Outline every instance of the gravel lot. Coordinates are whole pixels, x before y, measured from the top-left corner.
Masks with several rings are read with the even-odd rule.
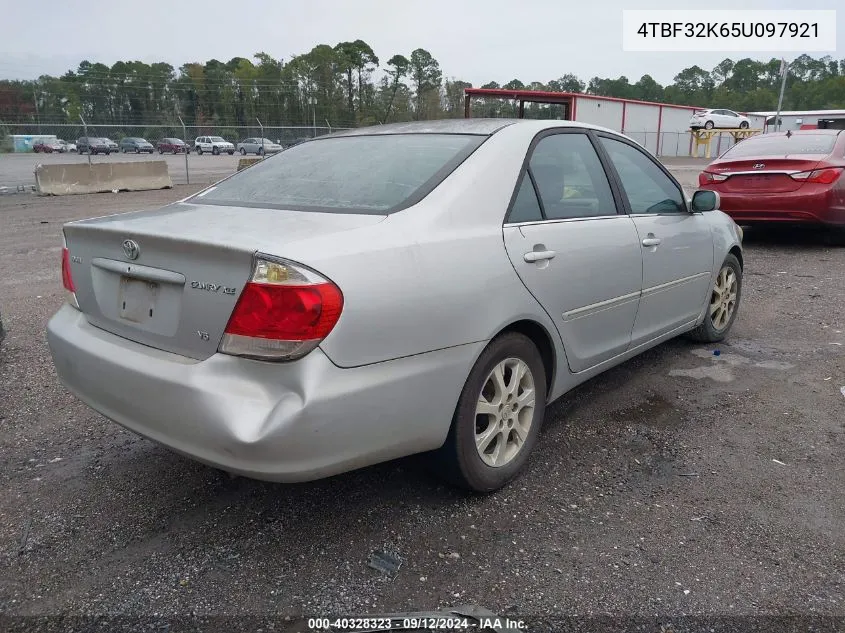
[[[246,630],[256,623],[245,616],[276,616],[275,630],[308,630],[301,616],[416,610],[472,604],[536,624],[553,616],[717,614],[727,616],[790,615],[845,616],[845,472],[842,461],[845,427],[845,248],[827,247],[815,234],[747,234],[743,303],[729,341],[711,348],[680,340],[671,341],[579,387],[549,408],[541,441],[525,475],[503,491],[487,496],[467,496],[439,483],[412,458],[313,483],[287,486],[232,477],[175,455],[112,424],[70,396],[56,379],[45,340],[45,325],[64,300],[59,271],[60,227],[67,220],[161,205],[197,189],[178,186],[169,191],[41,198],[29,195],[0,196],[0,302],[8,337],[0,349],[0,615],[238,615],[227,630]],[[396,554],[403,562],[393,579],[366,566],[369,555],[377,549]],[[678,163],[676,174],[692,188],[698,166]],[[23,630],[35,628],[34,620],[10,619],[5,625]],[[201,157],[222,164],[229,157]]]

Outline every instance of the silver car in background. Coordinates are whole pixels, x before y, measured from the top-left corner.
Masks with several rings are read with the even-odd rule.
[[[171,449],[230,472],[281,482],[315,479],[414,453],[429,452],[436,469],[451,481],[478,492],[498,489],[519,473],[537,441],[547,404],[589,378],[684,332],[701,342],[724,339],[738,313],[742,280],[741,232],[729,217],[716,210],[718,194],[698,190],[689,203],[679,183],[640,145],[609,130],[571,122],[468,119],[386,125],[348,131],[297,145],[177,203],[158,209],[66,223],[61,271],[69,299],[48,324],[48,341],[59,376],[79,398],[112,420]]]
[[[244,155],[253,153],[259,155],[275,153],[279,152],[283,149],[281,145],[268,139],[257,138],[248,138],[242,141],[237,144],[237,151]]]

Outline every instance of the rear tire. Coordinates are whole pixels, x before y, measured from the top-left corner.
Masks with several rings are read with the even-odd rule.
[[[234,156],[234,150],[227,150],[228,155],[232,156],[233,154]]]
[[[245,156],[247,153],[245,149],[245,148],[242,147],[240,150],[240,154],[243,156]]]
[[[711,121],[707,121],[704,126],[705,129],[709,130],[713,129],[714,125],[715,124]]]
[[[717,276],[706,311],[704,321],[687,335],[696,342],[710,343],[722,341],[728,334],[737,315],[740,306],[742,285],[742,270],[738,260],[733,254],[728,254]]]
[[[203,150],[202,149],[198,147],[196,150],[197,155],[201,155],[203,154]]]
[[[140,154],[140,149],[138,148],[136,148],[135,151],[136,154]]]
[[[446,441],[432,456],[438,473],[456,485],[477,492],[489,492],[501,488],[516,477],[524,467],[538,439],[544,416],[547,392],[545,367],[539,352],[531,340],[519,333],[507,333],[490,342],[472,368],[460,396]]]

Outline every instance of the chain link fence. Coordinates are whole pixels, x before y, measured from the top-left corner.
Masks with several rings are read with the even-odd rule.
[[[0,122],[0,188],[6,192],[30,189],[34,181],[33,167],[39,162],[56,162],[103,161],[149,159],[149,155],[135,156],[131,154],[83,156],[76,154],[33,154],[33,145],[42,137],[61,139],[73,144],[82,136],[107,138],[116,143],[127,137],[146,139],[154,146],[163,139],[176,138],[185,141],[192,149],[195,138],[202,136],[219,136],[236,145],[245,139],[263,137],[284,147],[305,140],[348,129],[343,127],[323,126],[263,126],[213,126],[143,125],[43,123],[39,124],[4,123]],[[234,173],[240,154],[215,156],[199,156],[192,150],[189,155],[153,154],[158,159],[162,158],[168,162],[168,169],[174,184],[209,184]]]
[[[261,136],[262,130],[258,125],[250,126],[215,126],[209,125],[197,126],[165,125],[131,125],[111,124],[107,125],[95,124],[62,124],[4,123],[0,120],[0,136],[52,136],[71,142],[85,135],[93,137],[104,137],[117,142],[126,137],[140,137],[154,144],[163,138],[178,138],[190,143],[198,136],[219,136],[235,144],[246,138]],[[350,128],[325,126],[263,126],[263,136],[282,145],[289,145],[299,140],[311,138]],[[1,139],[0,144],[6,151],[27,151],[23,148],[18,150],[5,139]]]

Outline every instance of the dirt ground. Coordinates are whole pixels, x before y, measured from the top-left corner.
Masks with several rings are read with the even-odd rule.
[[[180,186],[172,191],[41,198],[28,195],[0,196],[0,310],[9,335],[0,349],[0,607],[8,630],[33,630],[38,622],[24,616],[233,616],[227,630],[257,630],[251,615],[275,620],[262,630],[310,630],[304,617],[404,611],[475,605],[525,620],[530,628],[559,617],[717,615],[735,618],[766,615],[845,616],[845,467],[845,247],[826,246],[816,234],[747,232],[742,306],[729,340],[714,347],[673,340],[594,379],[562,398],[549,409],[541,441],[523,478],[490,496],[468,496],[441,484],[411,458],[312,483],[286,486],[236,478],[184,459],[107,421],[67,393],[56,378],[45,340],[46,322],[65,300],[59,272],[60,225],[67,220],[161,205],[192,191]],[[387,551],[402,560],[395,578],[367,567],[374,551]],[[695,168],[680,169],[679,176],[694,187]]]

